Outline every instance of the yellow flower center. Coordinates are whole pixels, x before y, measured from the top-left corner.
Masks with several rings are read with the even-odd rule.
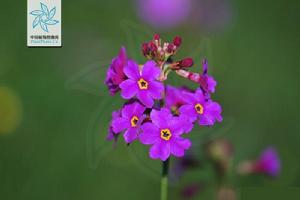
[[[202,105],[198,103],[198,104],[195,105],[195,109],[198,114],[203,114],[203,106]]]
[[[169,129],[163,129],[159,132],[161,133],[161,138],[167,141],[170,140],[170,139],[172,135]]]
[[[138,85],[141,90],[145,90],[148,89],[148,82],[146,81],[142,78],[140,80],[139,78]]]
[[[134,116],[131,118],[131,125],[132,127],[136,127],[137,125],[138,119],[139,121],[138,117]]]

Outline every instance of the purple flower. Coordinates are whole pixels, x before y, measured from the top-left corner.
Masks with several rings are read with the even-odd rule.
[[[137,4],[138,4],[137,8],[140,16],[145,22],[156,28],[158,28],[165,29],[174,27],[179,25],[185,21],[189,14],[191,9],[191,5],[192,1],[190,0],[137,0]]]
[[[121,116],[118,117],[112,121],[112,128],[113,132],[118,133],[119,133],[124,130],[126,130],[123,136],[126,142],[126,143],[130,143],[137,139],[140,126],[144,118],[143,114],[146,108],[139,103],[137,102],[133,102],[135,103],[129,104],[124,106],[121,112]]]
[[[140,71],[138,65],[133,61],[128,61],[128,65],[123,69],[126,75],[129,79],[124,81],[120,84],[121,92],[121,96],[126,99],[130,99],[136,96],[146,107],[151,108],[154,103],[154,99],[161,99],[164,88],[162,83],[156,80],[160,74],[160,70],[154,61],[150,61],[146,62]]]
[[[210,100],[206,100],[206,99],[201,89],[197,89],[194,94],[192,93],[184,93],[184,97],[186,102],[186,104],[180,107],[179,110],[180,113],[189,117],[192,122],[196,121],[198,118],[199,122],[199,125],[205,126],[209,126],[214,125],[215,121],[217,121],[221,122],[222,120],[221,112],[222,112],[221,106],[217,103]]]
[[[260,158],[256,161],[255,166],[255,171],[257,172],[264,173],[270,176],[274,177],[278,175],[280,171],[281,166],[280,159],[277,152],[273,147],[268,147],[270,148],[265,149],[260,156]]]
[[[203,65],[203,72],[201,76],[200,77],[200,84],[201,88],[205,91],[203,92],[210,94],[208,93],[213,93],[215,92],[215,88],[217,84],[217,83],[214,79],[213,77],[208,75],[208,63],[206,59],[204,59],[202,63]]]
[[[126,50],[124,47],[122,47],[117,57],[113,58],[111,65],[110,65],[106,75],[105,83],[107,86],[109,90],[111,95],[113,95],[120,90],[119,85],[120,84],[126,79],[126,77],[123,71],[124,68],[127,63],[127,59]]]
[[[142,133],[141,133],[139,138],[142,143],[148,145],[152,145],[150,149],[149,154],[152,159],[160,159],[163,161],[167,160],[171,154],[177,157],[183,157],[185,150],[190,148],[191,144],[190,140],[181,137],[184,131],[186,125],[186,121],[181,120],[177,117],[173,117],[169,109],[163,108],[160,111],[154,110],[151,111],[150,116],[153,123],[146,123],[141,126]]]

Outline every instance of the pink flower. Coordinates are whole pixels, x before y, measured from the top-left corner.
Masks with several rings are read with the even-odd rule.
[[[155,99],[161,99],[164,88],[162,83],[156,80],[160,74],[160,70],[154,61],[150,61],[146,62],[140,71],[138,65],[133,61],[128,61],[128,65],[125,67],[124,71],[126,75],[129,79],[125,80],[120,84],[121,92],[121,96],[126,99],[130,99],[136,96],[139,101],[149,108],[153,106]]]
[[[184,156],[185,150],[189,149],[191,145],[190,140],[181,137],[185,130],[185,127],[188,122],[184,120],[181,120],[177,117],[173,117],[169,109],[163,108],[160,111],[152,110],[150,116],[153,123],[147,123],[143,124],[141,128],[142,132],[139,138],[142,143],[148,145],[152,145],[150,149],[149,154],[152,159],[160,159],[163,161],[167,160],[171,154],[177,157],[181,157]]]

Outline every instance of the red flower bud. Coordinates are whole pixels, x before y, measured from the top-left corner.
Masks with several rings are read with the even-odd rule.
[[[167,47],[167,51],[168,53],[172,53],[174,50],[174,45],[173,44],[169,44]]]
[[[153,41],[150,41],[149,45],[150,49],[152,52],[156,52],[157,51],[157,47]]]
[[[160,35],[159,34],[155,34],[153,38],[155,39],[153,40],[160,40]]]
[[[180,61],[179,62],[179,66],[182,68],[188,68],[192,66],[193,66],[194,63],[192,58],[186,58]]]
[[[142,51],[144,56],[148,55],[150,51],[148,44],[149,43],[143,43],[142,46]]]
[[[177,36],[173,39],[173,44],[177,47],[179,47],[181,45],[182,41],[181,37]]]

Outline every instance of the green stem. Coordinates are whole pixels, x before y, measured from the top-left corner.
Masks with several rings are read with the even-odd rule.
[[[161,200],[167,200],[168,188],[168,179],[169,163],[169,158],[165,161],[163,161],[162,166],[162,170],[161,187]]]

